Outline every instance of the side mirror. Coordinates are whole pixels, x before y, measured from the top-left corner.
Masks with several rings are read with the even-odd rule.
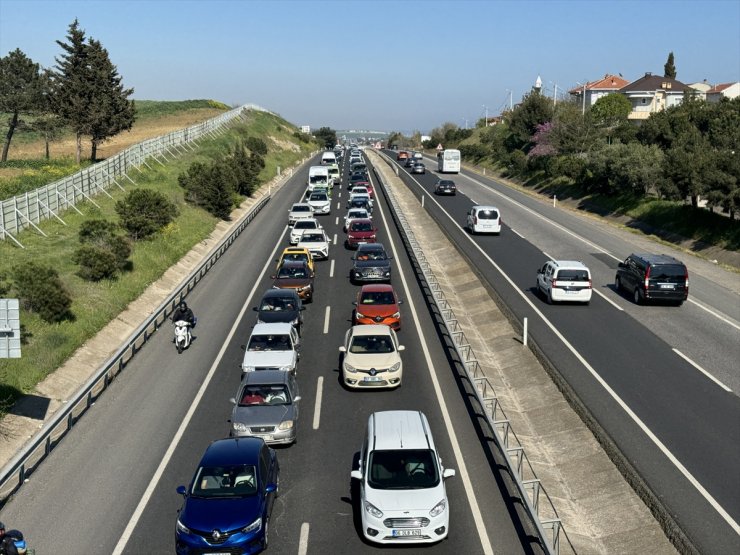
[[[240,349],[244,351],[246,351],[246,345],[242,344],[244,345],[240,345]]]
[[[542,269],[538,268],[537,270],[537,274],[541,274],[543,273]]]
[[[456,471],[453,469],[444,469],[443,474],[443,479],[447,479],[448,478],[453,477],[456,475]]]
[[[400,353],[400,351],[404,351],[405,350],[405,346],[403,345],[399,345],[397,349]]]
[[[353,479],[362,480],[363,478],[363,476],[362,471],[358,470],[354,470],[352,471],[351,472],[351,478]]]
[[[620,262],[619,264],[618,262],[618,268],[626,268],[626,264],[624,262]]]
[[[271,483],[267,485],[265,489],[265,493],[272,493],[276,491],[278,489],[277,488],[276,484],[272,483]]]
[[[399,299],[397,302],[398,305],[400,305],[404,303],[404,301]]]
[[[355,301],[352,302],[353,306],[358,306],[358,303]]]
[[[306,310],[306,307],[305,306],[301,306],[299,310],[302,311]]]
[[[176,492],[181,495],[184,496],[188,495],[187,494],[187,491],[185,487],[186,486],[181,485],[177,487]]]
[[[295,402],[299,402],[301,400],[301,396],[297,396],[292,400]]]
[[[272,280],[276,279],[276,275],[272,275],[271,274],[270,279],[274,279]]]
[[[232,398],[229,399],[229,400],[232,404],[236,405],[236,399],[232,397]]]
[[[259,311],[258,307],[253,307],[253,311],[257,311],[257,312]]]
[[[340,351],[338,352],[346,353],[346,347],[342,346],[340,346],[338,350]]]

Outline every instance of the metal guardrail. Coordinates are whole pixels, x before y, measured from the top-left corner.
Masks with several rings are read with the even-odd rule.
[[[160,327],[168,321],[168,317],[173,311],[181,299],[186,296],[224,254],[242,232],[268,202],[271,198],[271,194],[266,194],[241,221],[234,230],[217,245],[203,262],[184,279],[177,288],[156,310],[145,322],[134,331],[118,350],[79,391],[26,445],[0,472],[0,503],[4,503],[24,482],[26,478],[54,448],[85,412],[105,390],[131,359]],[[286,174],[283,181],[289,178]]]
[[[194,150],[191,144],[206,136],[214,137],[226,125],[242,115],[247,110],[270,112],[255,104],[246,104],[198,124],[138,143],[105,160],[52,183],[0,202],[0,239],[9,239],[23,249],[23,245],[13,236],[25,228],[32,227],[42,235],[47,236],[36,224],[45,219],[54,218],[66,225],[58,212],[71,208],[78,212],[76,204],[83,201],[88,201],[97,206],[93,197],[101,193],[111,196],[106,190],[114,185],[123,190],[119,181],[126,179],[135,184],[128,172],[132,169],[138,169],[143,165],[151,168],[147,162],[151,157],[161,164],[180,153]]]
[[[423,274],[459,358],[462,362],[469,381],[473,384],[478,403],[484,410],[486,421],[505,458],[507,466],[521,496],[525,508],[536,527],[542,544],[548,553],[558,555],[562,553],[560,548],[566,548],[565,553],[576,553],[553,503],[544,486],[537,477],[531,464],[503,409],[490,380],[486,377],[444,292],[434,273],[432,265],[428,261],[393,193],[392,188],[388,187],[379,171],[375,173],[383,184],[386,195],[410,247],[411,252]],[[393,168],[392,162],[382,153],[378,154]]]

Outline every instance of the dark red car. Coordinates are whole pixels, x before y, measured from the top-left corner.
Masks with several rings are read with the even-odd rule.
[[[377,229],[374,225],[371,219],[353,219],[350,224],[347,230],[347,237],[345,241],[345,246],[349,248],[355,248],[361,243],[375,243],[376,239]]]

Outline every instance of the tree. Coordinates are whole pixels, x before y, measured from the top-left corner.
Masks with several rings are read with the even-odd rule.
[[[632,109],[631,102],[624,95],[617,93],[613,93],[599,98],[590,109],[590,114],[594,125],[604,130],[610,143],[616,129],[628,122],[628,116]]]
[[[92,82],[92,94],[89,109],[91,144],[91,161],[95,162],[98,144],[122,131],[130,130],[135,120],[135,106],[134,101],[128,99],[133,93],[133,89],[124,89],[120,76],[115,65],[111,62],[107,51],[98,40],[90,38],[88,46],[88,53]]]
[[[60,279],[58,273],[54,268],[31,261],[22,264],[14,269],[13,278],[16,288],[25,307],[37,313],[46,322],[55,323],[74,318],[70,311],[72,300]]]
[[[326,149],[332,149],[337,143],[337,138],[336,131],[328,127],[321,127],[314,134],[319,141],[323,144]]]
[[[668,56],[667,60],[664,66],[664,77],[674,79],[676,79],[677,73],[674,61],[674,55],[672,51],[671,51]]]
[[[19,117],[20,113],[33,113],[38,109],[40,101],[40,66],[25,55],[19,48],[0,58],[0,112],[10,113],[9,126],[2,152],[1,161],[6,161],[12,137],[20,122]]]
[[[510,132],[509,141],[510,150],[522,148],[528,150],[531,138],[537,130],[537,126],[551,120],[553,116],[553,110],[552,101],[538,92],[534,91],[525,95],[521,104],[512,111],[507,114],[507,120]]]
[[[683,198],[690,197],[692,206],[698,207],[699,196],[708,191],[711,182],[712,164],[711,148],[707,139],[694,126],[676,140],[671,148],[666,151],[664,166],[664,174],[676,187]]]
[[[55,109],[54,102],[54,73],[47,69],[42,72],[40,76],[40,115],[35,119],[31,125],[33,129],[40,133],[44,137],[45,145],[45,157],[48,161],[50,157],[50,143],[59,137],[64,126],[64,122],[61,117],[54,113]]]
[[[550,133],[550,139],[558,154],[567,155],[580,155],[591,151],[599,146],[599,133],[592,123],[590,111],[584,115],[577,102],[563,102],[557,106],[552,120],[554,125]]]
[[[135,240],[146,238],[158,231],[172,221],[177,215],[177,206],[171,202],[161,193],[147,189],[132,189],[124,199],[116,203],[115,209],[120,218],[120,224],[128,233],[131,238]]]
[[[88,57],[89,50],[85,42],[85,31],[79,28],[79,20],[75,19],[68,29],[67,42],[56,41],[65,53],[55,59],[56,63],[56,86],[55,104],[57,108],[57,112],[72,128],[76,137],[76,159],[79,165],[81,158],[81,143],[83,135],[89,134],[91,129],[89,107],[91,103],[92,92],[91,79]]]

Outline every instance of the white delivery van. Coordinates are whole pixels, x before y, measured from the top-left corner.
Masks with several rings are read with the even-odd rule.
[[[328,166],[311,166],[309,169],[309,173],[307,185],[310,192],[317,186],[331,187],[329,170]]]
[[[321,163],[321,165],[337,164],[336,156],[334,152],[332,151],[327,151],[322,154]]]

